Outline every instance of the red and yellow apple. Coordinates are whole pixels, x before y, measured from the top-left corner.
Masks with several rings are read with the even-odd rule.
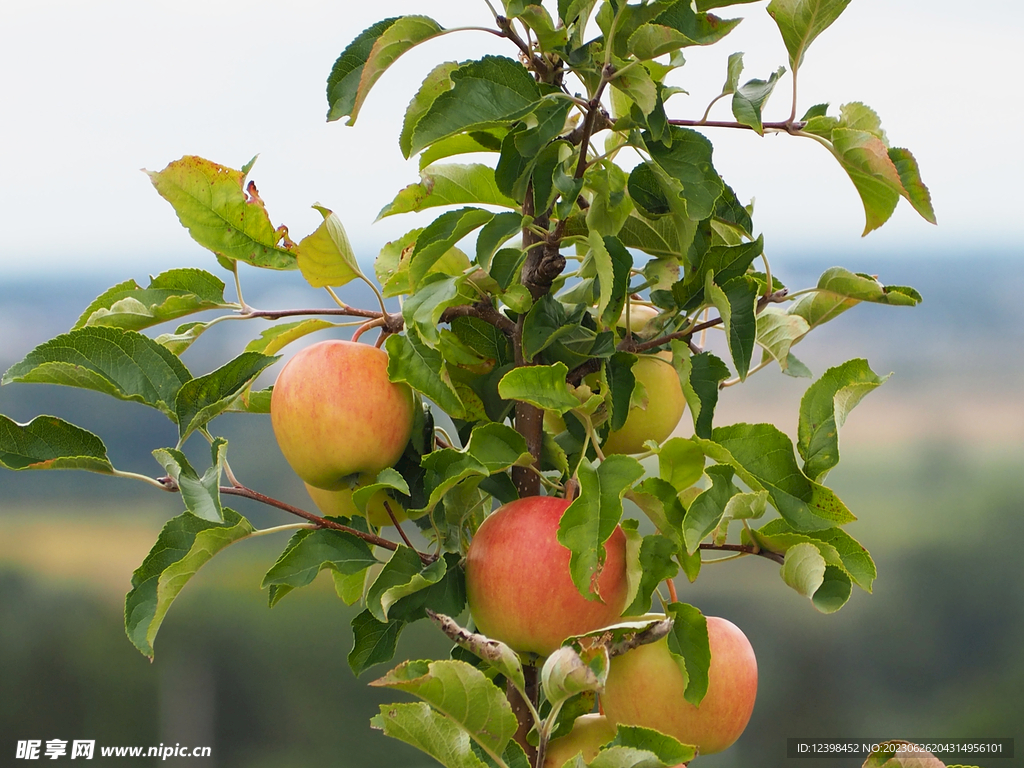
[[[677,663],[669,651],[667,638],[631,650],[612,659],[605,690],[601,697],[603,712],[611,722],[652,728],[698,748],[700,755],[722,752],[737,740],[745,728],[753,710],[757,686],[757,665],[753,650],[745,635],[732,622],[716,617],[707,617],[711,656],[708,691],[698,708],[684,700],[685,681]]]
[[[479,632],[507,644],[520,653],[531,652],[546,656],[560,646],[563,639],[616,623],[625,607],[627,593],[625,535],[618,526],[605,544],[605,562],[595,585],[602,601],[585,599],[572,582],[569,569],[570,552],[557,541],[557,533],[561,516],[570,503],[564,499],[546,496],[522,498],[505,505],[483,521],[468,548],[465,565],[467,598],[470,611]]]
[[[297,353],[283,368],[274,387],[271,402],[271,421],[280,449],[293,470],[309,485],[326,490],[340,490],[348,486],[347,477],[358,473],[375,474],[399,460],[411,435],[414,413],[412,391],[406,384],[390,382],[387,375],[388,359],[386,352],[369,345],[332,339],[309,346]]]
[[[672,364],[671,352],[664,351],[655,356],[642,355],[631,369],[637,381],[645,387],[648,401],[646,407],[630,407],[625,423],[620,429],[610,432],[603,446],[605,455],[639,453],[645,450],[644,441],[651,440],[661,443],[671,435],[683,415],[686,403],[677,372]]]
[[[583,760],[588,763],[595,758],[601,747],[615,738],[617,729],[615,724],[610,722],[603,714],[585,714],[575,720],[571,732],[549,742],[545,755],[544,768],[560,768],[578,753],[582,753]]]
[[[325,516],[348,517],[364,516],[353,501],[352,494],[362,486],[374,482],[374,475],[360,475],[355,485],[335,491],[320,489],[305,482],[306,490],[318,508]],[[370,524],[378,528],[394,524],[385,505],[385,501],[400,523],[407,518],[404,507],[389,495],[383,488],[372,495],[368,503],[365,516]]]

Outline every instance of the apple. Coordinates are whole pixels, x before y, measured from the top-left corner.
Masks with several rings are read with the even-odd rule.
[[[271,400],[271,421],[280,449],[293,470],[308,484],[325,490],[340,490],[348,485],[346,478],[357,473],[377,474],[381,470],[394,464],[400,458],[411,435],[414,415],[412,390],[403,383],[393,383],[387,378],[388,358],[386,352],[369,345],[338,340],[330,340],[311,345],[297,353],[283,368],[274,387]]]
[[[722,752],[739,738],[751,716],[757,690],[757,665],[753,650],[745,635],[732,622],[716,617],[707,617],[711,656],[708,691],[698,708],[684,700],[685,681],[675,659],[670,655],[667,638],[631,650],[612,659],[605,690],[601,697],[602,710],[611,722],[652,728],[671,736],[685,744],[695,745],[701,755]]]
[[[655,356],[642,355],[631,369],[637,381],[643,385],[647,393],[648,401],[646,408],[636,407],[630,408],[625,423],[620,429],[610,432],[603,446],[603,451],[606,455],[617,454],[634,454],[644,451],[644,441],[651,440],[661,443],[671,435],[683,415],[686,403],[677,372],[672,364],[671,352],[664,351]]]
[[[631,303],[629,307],[629,329],[631,333],[640,334],[651,320],[660,314],[659,310],[654,307],[644,304]],[[618,327],[622,328],[626,328],[626,315],[625,308],[617,323]]]
[[[595,585],[603,601],[589,600],[581,595],[572,581],[569,570],[570,552],[557,541],[560,518],[570,502],[562,498],[535,496],[510,502],[485,519],[478,529],[468,548],[465,564],[467,601],[478,631],[487,636],[502,641],[518,652],[547,655],[560,646],[563,639],[616,623],[625,607],[627,594],[625,535],[618,526],[605,544],[605,563]]]
[[[560,768],[578,753],[582,752],[582,756],[585,762],[589,763],[595,758],[600,748],[615,738],[617,727],[602,714],[585,714],[576,719],[570,733],[548,742],[543,768]]]
[[[364,485],[374,482],[375,476],[368,474],[359,475],[356,485],[336,491],[322,489],[305,483],[306,490],[318,508],[325,516],[346,517],[350,518],[362,515],[352,498],[354,492]],[[393,521],[384,505],[387,502],[399,523],[407,518],[403,506],[389,495],[384,489],[379,489],[369,500],[365,517],[372,526],[379,527],[392,525]]]

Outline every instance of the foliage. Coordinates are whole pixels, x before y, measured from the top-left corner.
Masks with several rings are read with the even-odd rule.
[[[451,660],[406,661],[371,684],[413,693],[423,702],[384,706],[372,725],[452,766],[542,764],[546,742],[594,704],[611,656],[667,632],[695,704],[705,694],[709,660],[706,624],[697,608],[661,596],[658,584],[681,571],[696,580],[706,550],[775,560],[783,581],[825,614],[843,607],[855,586],[870,592],[876,573],[869,553],[842,528],[857,518],[823,482],[839,460],[838,431],[857,402],[885,381],[860,359],[827,370],[807,388],[799,413],[796,443],[774,424],[716,424],[715,408],[727,389],[774,363],[787,375],[812,377],[792,351],[805,336],[862,301],[909,307],[922,301],[917,291],[835,266],[808,289],[789,291],[774,275],[751,213],[715,169],[709,127],[787,134],[822,144],[849,176],[865,206],[865,235],[888,221],[901,196],[926,220],[935,222],[930,198],[912,153],[889,145],[877,114],[861,103],[812,107],[798,120],[796,79],[810,45],[842,14],[847,1],[773,0],[768,5],[789,55],[794,98],[788,120],[765,121],[763,111],[786,68],[741,83],[742,53],[728,56],[725,86],[700,119],[674,118],[672,73],[684,66],[684,48],[719,44],[739,22],[709,12],[750,0],[561,1],[548,5],[508,0],[488,31],[507,46],[500,54],[435,66],[411,99],[398,140],[403,156],[419,155],[420,179],[400,190],[379,216],[446,208],[432,222],[385,246],[373,266],[380,288],[364,275],[338,215],[318,204],[322,225],[297,243],[269,217],[250,174],[190,155],[148,175],[190,233],[235,279],[237,301],[225,300],[225,283],[203,269],[176,269],[153,278],[146,289],[128,279],[97,297],[69,332],[39,346],[4,374],[3,383],[42,382],[92,389],[159,409],[178,427],[178,443],[153,453],[166,474],[156,480],[115,469],[100,438],[57,418],[41,416],[22,426],[0,415],[0,464],[13,470],[74,468],[137,479],[182,496],[186,511],[168,523],[134,578],[125,613],[129,639],[147,656],[171,602],[202,564],[235,541],[264,534],[220,501],[222,493],[256,499],[305,518],[264,580],[271,606],[327,568],[344,600],[363,603],[349,660],[356,674],[391,659],[405,625],[432,616],[458,645]],[[339,327],[336,317],[357,318],[355,338],[374,328],[389,356],[389,375],[429,400],[403,458],[352,495],[360,511],[382,489],[406,511],[431,545],[419,553],[399,527],[401,542],[385,538],[361,517],[321,517],[266,497],[238,482],[227,461],[227,442],[210,431],[222,413],[266,413],[270,395],[252,386],[285,346],[312,333]],[[572,498],[558,539],[569,549],[572,580],[586,597],[603,565],[602,546],[620,522],[629,537],[630,614],[646,614],[656,595],[671,619],[628,621],[595,635],[570,639],[538,668],[501,643],[464,630],[452,620],[466,607],[462,556],[478,525],[497,505],[543,491]],[[340,55],[327,81],[328,119],[355,123],[369,91],[405,51],[452,32],[424,15],[384,19],[361,33]],[[670,439],[638,456],[606,456],[601,447],[634,408],[656,407],[658,396],[632,374],[640,355],[659,352],[669,356],[693,420],[693,437]],[[242,298],[240,263],[272,270],[299,269],[312,288],[325,288],[336,307],[307,310],[255,310]],[[256,318],[278,322],[213,372],[196,376],[180,361],[180,354],[216,322]],[[694,750],[656,732],[622,727],[593,766],[672,765],[694,759]],[[375,288],[380,308],[352,308],[334,290],[360,278]],[[212,445],[210,467],[194,469],[181,449],[197,432]],[[224,313],[150,337],[145,330],[210,309]],[[637,520],[623,520],[625,498],[647,517],[655,532],[644,535]],[[709,120],[713,105],[728,96],[734,120]],[[433,425],[441,411],[454,422],[455,436]],[[629,318],[652,309],[655,318],[636,329]],[[402,298],[400,312],[387,309],[389,297]],[[459,245],[476,237],[472,256]]]

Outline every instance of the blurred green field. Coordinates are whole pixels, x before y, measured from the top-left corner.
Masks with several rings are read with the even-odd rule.
[[[396,698],[363,685],[380,667],[356,681],[346,667],[352,611],[337,599],[326,576],[269,611],[257,583],[283,543],[264,540],[239,544],[206,567],[176,603],[158,638],[156,663],[150,664],[132,648],[122,632],[121,604],[133,567],[142,559],[160,525],[161,510],[116,508],[90,511],[22,506],[6,509],[0,551],[0,745],[26,738],[94,738],[105,744],[194,743],[214,746],[212,765],[245,768],[304,766],[427,765],[418,753],[367,729],[376,704]],[[732,750],[701,761],[707,767],[785,765],[786,737],[1019,737],[1024,717],[1024,581],[1020,576],[1019,542],[1024,541],[1022,452],[1007,449],[991,457],[976,450],[917,445],[894,454],[862,444],[851,447],[832,482],[861,520],[850,529],[873,552],[880,571],[875,595],[857,594],[840,613],[824,617],[779,582],[774,564],[755,558],[708,567],[694,585],[680,584],[680,598],[741,624],[756,648],[760,668],[760,692],[749,730]],[[445,656],[447,643],[427,625],[416,625],[403,636],[400,658]],[[984,766],[1022,766],[1019,759],[978,762]],[[806,768],[856,762],[800,760]]]

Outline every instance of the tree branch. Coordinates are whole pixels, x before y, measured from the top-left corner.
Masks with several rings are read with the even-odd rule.
[[[301,509],[248,488],[242,485],[236,486],[219,486],[220,494],[237,496],[250,499],[283,510],[315,524],[320,528],[335,530],[351,534],[371,544],[393,551],[397,550],[399,545],[391,541],[367,532],[362,531],[313,514]],[[170,477],[162,477],[157,480],[166,490],[179,493],[180,489],[174,479]],[[424,565],[431,563],[436,559],[433,555],[417,552]]]
[[[687,329],[644,342],[630,345],[627,351],[642,352],[662,346],[673,340],[684,340],[688,342],[694,334],[723,323],[722,317],[718,317],[695,325]],[[760,298],[757,307],[758,313],[771,303],[780,303],[788,299],[788,289],[782,289]]]
[[[728,128],[748,130],[754,130],[751,126],[734,121],[675,119],[669,119],[668,123],[675,126],[692,127],[707,127]],[[793,134],[803,129],[807,123],[787,120],[776,122],[762,122],[763,129],[767,131],[775,131]]]
[[[750,545],[726,544],[706,544],[699,545],[701,550],[719,551],[738,552],[736,553],[755,555],[769,559],[781,565],[784,563],[784,555],[764,549],[756,548]]]

